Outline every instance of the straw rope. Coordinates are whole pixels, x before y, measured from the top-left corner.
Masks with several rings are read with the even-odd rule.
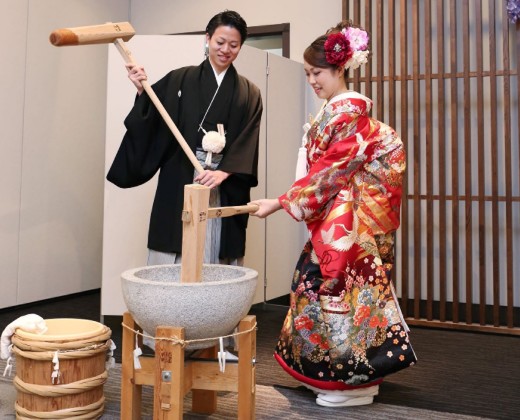
[[[103,331],[92,337],[76,340],[58,340],[54,341],[34,340],[23,338],[15,333],[12,337],[12,341],[13,345],[23,350],[32,351],[55,351],[59,349],[72,349],[85,348],[93,345],[97,345],[100,341],[107,341],[111,336],[111,331],[108,327],[104,326]]]
[[[183,348],[190,344],[200,342],[214,341],[220,338],[224,338],[233,337],[249,333],[257,329],[257,322],[249,329],[244,331],[234,333],[219,337],[201,339],[183,340],[175,336],[169,337],[154,337],[137,330],[135,330],[130,327],[123,322],[122,321],[122,326],[127,329],[131,331],[135,334],[144,337],[155,340],[164,341],[170,341],[177,345],[181,345]]]
[[[57,397],[77,394],[89,391],[103,385],[106,381],[108,377],[107,371],[106,371],[94,377],[82,379],[78,381],[66,384],[52,385],[42,385],[26,383],[17,376],[13,379],[13,383],[16,389],[27,394],[32,394],[44,397]]]
[[[54,355],[58,351],[59,360],[84,358],[92,356],[99,353],[107,351],[110,347],[110,340],[106,342],[74,350],[58,350],[41,352],[24,351],[13,345],[12,352],[25,358],[39,361],[52,360]]]
[[[104,410],[105,397],[103,395],[102,398],[96,402],[82,407],[78,407],[46,412],[28,410],[20,406],[17,401],[15,404],[17,419],[22,420],[45,419],[51,419],[55,420],[62,419],[68,419],[72,418],[78,420],[84,420],[97,418],[101,416]]]

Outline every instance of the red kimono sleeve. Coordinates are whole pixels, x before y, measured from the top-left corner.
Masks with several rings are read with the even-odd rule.
[[[345,188],[360,166],[369,160],[377,143],[377,136],[372,135],[375,128],[373,122],[369,117],[346,114],[339,114],[333,118],[324,130],[322,142],[329,146],[318,159],[310,165],[308,174],[294,183],[286,193],[279,197],[279,202],[283,207],[295,220],[309,223],[315,220],[323,219],[337,194]]]

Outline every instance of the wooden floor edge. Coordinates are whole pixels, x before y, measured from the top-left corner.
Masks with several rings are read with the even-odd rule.
[[[481,332],[516,336],[520,336],[520,328],[516,327],[511,328],[503,326],[484,325],[473,323],[469,324],[463,323],[455,323],[450,321],[428,320],[423,318],[419,319],[411,318],[405,318],[405,320],[408,325],[443,329],[449,329],[463,331]]]

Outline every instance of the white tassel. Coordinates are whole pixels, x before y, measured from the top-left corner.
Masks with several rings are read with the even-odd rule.
[[[210,131],[208,132],[203,129],[205,134],[202,140],[202,146],[203,150],[207,152],[205,164],[208,168],[212,162],[212,153],[220,153],[224,149],[226,142],[224,128],[223,124],[217,124],[218,132],[214,131]]]
[[[215,131],[207,131],[202,140],[202,147],[204,151],[216,153],[220,153],[225,146],[226,142],[225,135],[219,133]]]
[[[135,338],[135,348],[133,352],[134,365],[134,369],[141,369],[142,367],[140,363],[139,356],[143,355],[142,350],[138,345],[138,338],[136,333]]]
[[[224,347],[223,341],[223,337],[219,337],[219,340],[220,350],[218,353],[218,360],[219,364],[220,372],[224,373],[225,371],[226,357],[226,353]]]
[[[115,359],[113,356],[114,351],[117,347],[113,340],[110,339],[109,341],[110,343],[110,347],[108,353],[107,351],[106,369],[109,370],[115,367]]]
[[[205,162],[206,167],[209,167],[211,165],[212,161],[212,153],[210,150],[208,153],[207,151]]]
[[[308,171],[307,168],[307,151],[305,147],[300,147],[298,151],[298,155],[295,174],[295,180],[298,180],[306,176]]]
[[[7,375],[11,376],[12,370],[12,357],[8,357],[7,360],[5,368],[3,374],[4,378]]]
[[[59,369],[60,365],[59,364],[59,360],[58,351],[55,351],[52,361],[53,365],[54,363],[53,371],[51,375],[52,384],[60,384],[60,377],[61,375]]]
[[[307,160],[307,152],[306,148],[307,140],[307,133],[311,126],[308,122],[303,125],[304,134],[302,140],[301,146],[298,151],[298,154],[295,175],[295,180],[298,180],[302,178],[307,175],[308,171]]]

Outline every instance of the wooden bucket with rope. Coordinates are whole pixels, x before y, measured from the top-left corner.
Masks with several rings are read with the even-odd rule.
[[[111,349],[111,329],[95,321],[80,319],[59,318],[45,320],[48,330],[43,334],[34,334],[17,329],[12,338],[13,352],[16,356],[16,375],[13,382],[17,390],[16,413],[18,419],[93,419],[101,417],[104,409],[104,400],[103,386],[108,376],[106,369],[107,352]]]

